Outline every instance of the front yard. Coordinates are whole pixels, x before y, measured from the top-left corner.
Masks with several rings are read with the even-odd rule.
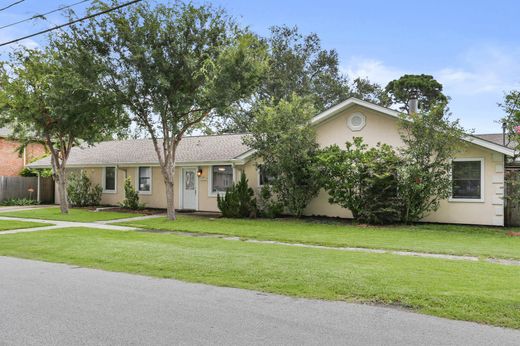
[[[282,245],[256,244],[218,239],[129,231],[129,232],[76,228],[7,235],[0,237],[0,255],[66,263],[87,267],[225,286],[243,288],[301,297],[396,305],[424,313],[449,318],[467,320],[520,329],[520,267],[477,262],[468,262],[408,257],[385,254],[374,254],[290,247]]]
[[[50,208],[43,208],[27,210],[6,212],[0,213],[0,216],[4,216],[24,218],[64,221],[79,222],[88,222],[103,221],[119,219],[142,216],[142,214],[118,212],[102,211],[97,212],[87,209],[75,208],[71,208],[68,214],[61,214],[59,207],[52,207]]]
[[[520,259],[520,237],[511,237],[507,235],[505,230],[501,228],[491,228],[475,226],[462,226],[425,224],[410,226],[366,227],[340,222],[325,223],[314,221],[289,219],[271,220],[259,219],[255,220],[233,219],[212,219],[205,217],[179,215],[178,220],[171,222],[164,218],[131,221],[118,224],[149,229],[226,235],[240,237],[244,239],[272,240],[281,242],[300,243],[341,247],[360,247],[448,254]]]

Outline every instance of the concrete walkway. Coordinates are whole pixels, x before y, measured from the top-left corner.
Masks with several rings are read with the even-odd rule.
[[[155,278],[83,268],[67,265],[4,257],[0,257],[0,297],[2,317],[0,321],[0,344],[15,345],[320,345],[518,345],[520,331],[434,317],[394,308],[339,302],[295,298],[246,290],[187,283],[175,280]]]
[[[103,224],[96,222],[76,222],[62,221],[50,220],[36,219],[24,218],[10,217],[0,216],[0,220],[8,220],[23,221],[32,222],[47,223],[50,225],[48,226],[20,229],[9,230],[0,232],[0,235],[13,234],[20,233],[33,232],[63,228],[81,227],[88,228],[105,229],[110,230],[127,231],[138,230],[140,229],[135,227],[119,226],[115,225]]]

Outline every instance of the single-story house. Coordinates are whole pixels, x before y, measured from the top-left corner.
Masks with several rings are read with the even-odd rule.
[[[0,176],[18,176],[24,167],[33,160],[46,154],[45,148],[42,144],[36,143],[31,143],[25,147],[21,155],[19,154],[18,149],[20,146],[20,142],[12,138],[12,131],[8,128],[4,127],[0,129]]]
[[[239,176],[241,171],[245,172],[253,189],[260,188],[264,180],[253,157],[254,152],[242,143],[243,134],[209,136],[194,136],[184,138],[178,147],[175,194],[175,204],[177,209],[204,211],[217,211],[217,194],[225,191]],[[458,181],[452,197],[442,202],[439,210],[430,214],[424,221],[446,223],[474,224],[504,226],[504,180],[506,157],[514,156],[514,150],[492,140],[468,135],[464,140],[468,142],[465,150],[454,159],[453,175]],[[123,180],[127,177],[131,177],[140,195],[140,200],[150,207],[166,208],[165,187],[151,139],[108,141],[86,148],[74,148],[68,162],[68,168],[86,170],[94,181],[103,187],[102,204],[115,205],[124,199]],[[315,116],[311,122],[316,128],[318,144],[323,147],[334,144],[342,146],[356,136],[361,136],[368,145],[375,145],[380,142],[396,146],[403,145],[398,130],[399,112],[354,98],[349,99]],[[326,191],[322,191],[308,206],[305,214],[335,217],[351,217],[351,212],[337,205],[330,205]],[[49,158],[37,161],[29,166],[36,168],[50,168]]]

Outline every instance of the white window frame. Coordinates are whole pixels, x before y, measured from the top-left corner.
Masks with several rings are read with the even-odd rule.
[[[219,193],[221,196],[225,195],[225,192],[213,192],[212,186],[213,184],[213,167],[216,166],[231,166],[232,170],[232,181],[234,184],[236,175],[234,164],[224,163],[222,164],[218,164],[207,166],[209,167],[208,176],[208,197],[212,197],[216,198]]]
[[[151,166],[139,166],[137,167],[136,168],[136,173],[135,184],[138,194],[146,195],[150,195],[152,194],[153,184],[153,167]],[[139,188],[139,169],[141,168],[149,168],[150,170],[150,190],[148,191],[141,191]]]
[[[107,167],[103,167],[102,176],[103,193],[112,194],[118,193],[117,192],[117,182],[118,170],[117,166],[105,166]],[[115,172],[114,190],[110,190],[106,189],[106,169],[109,168],[114,168]]]
[[[480,182],[480,192],[481,196],[480,199],[457,198],[453,198],[452,195],[448,200],[449,202],[460,203],[460,202],[465,203],[481,203],[485,202],[485,184],[484,186],[485,180],[485,162],[484,158],[480,157],[481,158],[458,158],[451,160],[452,163],[457,162],[480,161],[481,172],[480,177],[481,177]],[[452,175],[452,182],[453,180],[453,173]]]

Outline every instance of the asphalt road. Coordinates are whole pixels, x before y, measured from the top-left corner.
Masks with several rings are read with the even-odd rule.
[[[88,269],[42,262],[0,257],[0,345],[125,345],[232,344],[238,345],[259,344],[289,344],[396,345],[520,345],[520,331],[499,328],[426,316],[396,309],[355,304],[291,298],[238,289],[226,288]]]

